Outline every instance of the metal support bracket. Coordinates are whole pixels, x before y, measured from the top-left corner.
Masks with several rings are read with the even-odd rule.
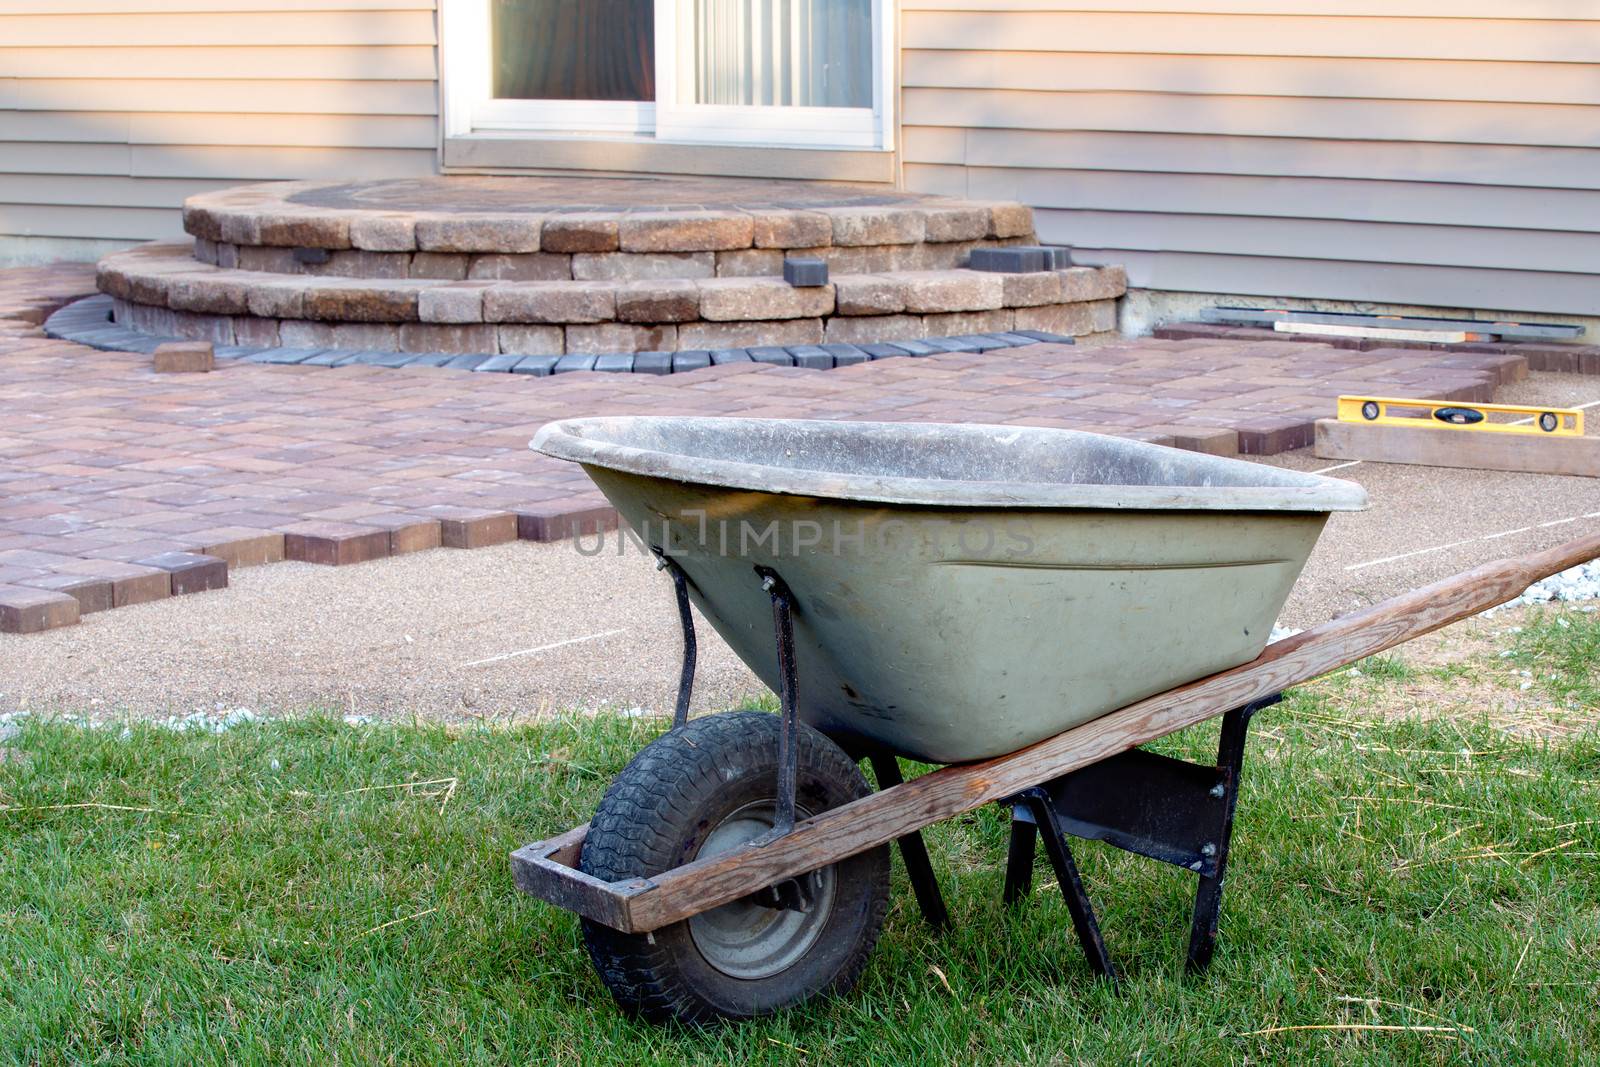
[[[756,565],[755,570],[772,602],[777,657],[780,679],[779,692],[782,720],[779,738],[777,804],[773,830],[761,839],[764,844],[786,835],[795,825],[798,751],[798,685],[793,632],[794,596],[774,569]],[[949,917],[920,831],[913,831],[896,839],[920,909],[928,924],[941,931],[950,927]],[[890,788],[903,782],[897,760],[889,753],[873,753],[870,758],[880,789]]]
[[[1046,852],[1074,925],[1077,936],[1092,970],[1098,975],[1116,982],[1121,976],[1109,955],[1090,900],[1067,842],[1065,824],[1046,785],[1027,790],[1013,799],[1013,834],[1009,854],[1003,901],[1012,905],[1030,892],[1035,839],[1042,835]]]
[[[771,597],[780,683],[779,693],[782,717],[778,749],[777,805],[773,830],[765,839],[770,840],[786,835],[795,825],[798,751],[797,671],[795,657],[793,626],[794,599],[791,592],[780,576],[770,568],[758,565],[754,568],[761,580],[761,587]]]
[[[688,592],[688,579],[679,565],[660,550],[653,549],[658,560],[657,567],[668,571],[674,584],[679,621],[683,639],[683,655],[673,722],[674,729],[686,725],[688,716],[697,661],[697,641]]]
[[[897,844],[918,905],[926,923],[937,931],[942,932],[950,928],[949,914],[942,897],[927,848],[920,831],[913,831],[898,838]],[[886,752],[874,752],[869,757],[880,791],[902,784],[903,780],[896,756]]]
[[[1041,835],[1085,952],[1096,973],[1117,977],[1066,841],[1068,835],[1105,842],[1127,851],[1190,870],[1199,876],[1186,964],[1189,972],[1203,971],[1213,956],[1217,939],[1222,895],[1249,722],[1255,712],[1280,700],[1276,695],[1230,711],[1224,715],[1216,767],[1201,766],[1135,748],[1037,786],[1004,801],[1014,809],[1004,894],[1006,904],[1015,904],[1030,893],[1036,841]]]

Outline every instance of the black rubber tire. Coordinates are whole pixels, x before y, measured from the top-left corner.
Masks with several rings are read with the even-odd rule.
[[[889,899],[889,847],[881,846],[836,863],[833,904],[816,942],[788,968],[766,979],[736,979],[716,969],[702,957],[684,921],[646,935],[622,933],[588,920],[581,921],[583,939],[596,970],[620,1007],[627,1013],[655,1022],[677,1021],[697,1025],[768,1014],[819,995],[843,994],[855,984],[878,938]],[[698,718],[656,740],[640,752],[611,784],[591,823],[578,865],[584,873],[609,881],[652,876],[694,859],[707,835],[732,811],[775,797],[779,717],[763,712],[735,712]],[[870,790],[858,767],[837,745],[812,728],[799,726],[797,807],[813,815],[869,794]]]

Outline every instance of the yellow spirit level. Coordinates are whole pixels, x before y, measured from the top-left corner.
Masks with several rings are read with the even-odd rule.
[[[1424,427],[1503,433],[1581,437],[1584,433],[1583,411],[1576,409],[1494,404],[1467,404],[1458,402],[1344,395],[1338,398],[1337,415],[1339,421],[1395,426]],[[1510,421],[1491,421],[1491,416],[1512,417]]]

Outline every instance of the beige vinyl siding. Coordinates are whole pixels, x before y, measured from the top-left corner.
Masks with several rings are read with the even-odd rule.
[[[903,155],[905,184],[914,189],[1033,203],[1043,238],[1076,245],[1084,262],[1127,264],[1133,285],[1147,288],[1595,315],[1600,309],[1600,2],[1591,0],[1114,0],[902,0]]]
[[[426,175],[436,172],[438,93],[434,0],[0,0],[0,256],[6,239],[130,241],[181,237],[179,205],[190,194],[255,180]]]

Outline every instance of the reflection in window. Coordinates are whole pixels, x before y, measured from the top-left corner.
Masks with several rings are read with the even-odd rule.
[[[695,65],[692,82],[693,103],[756,106],[871,107],[873,103],[872,69],[872,0],[690,0],[679,7],[693,23],[679,32],[693,33]]]
[[[500,99],[653,101],[655,97],[655,37],[653,0],[492,0],[493,96]]]

